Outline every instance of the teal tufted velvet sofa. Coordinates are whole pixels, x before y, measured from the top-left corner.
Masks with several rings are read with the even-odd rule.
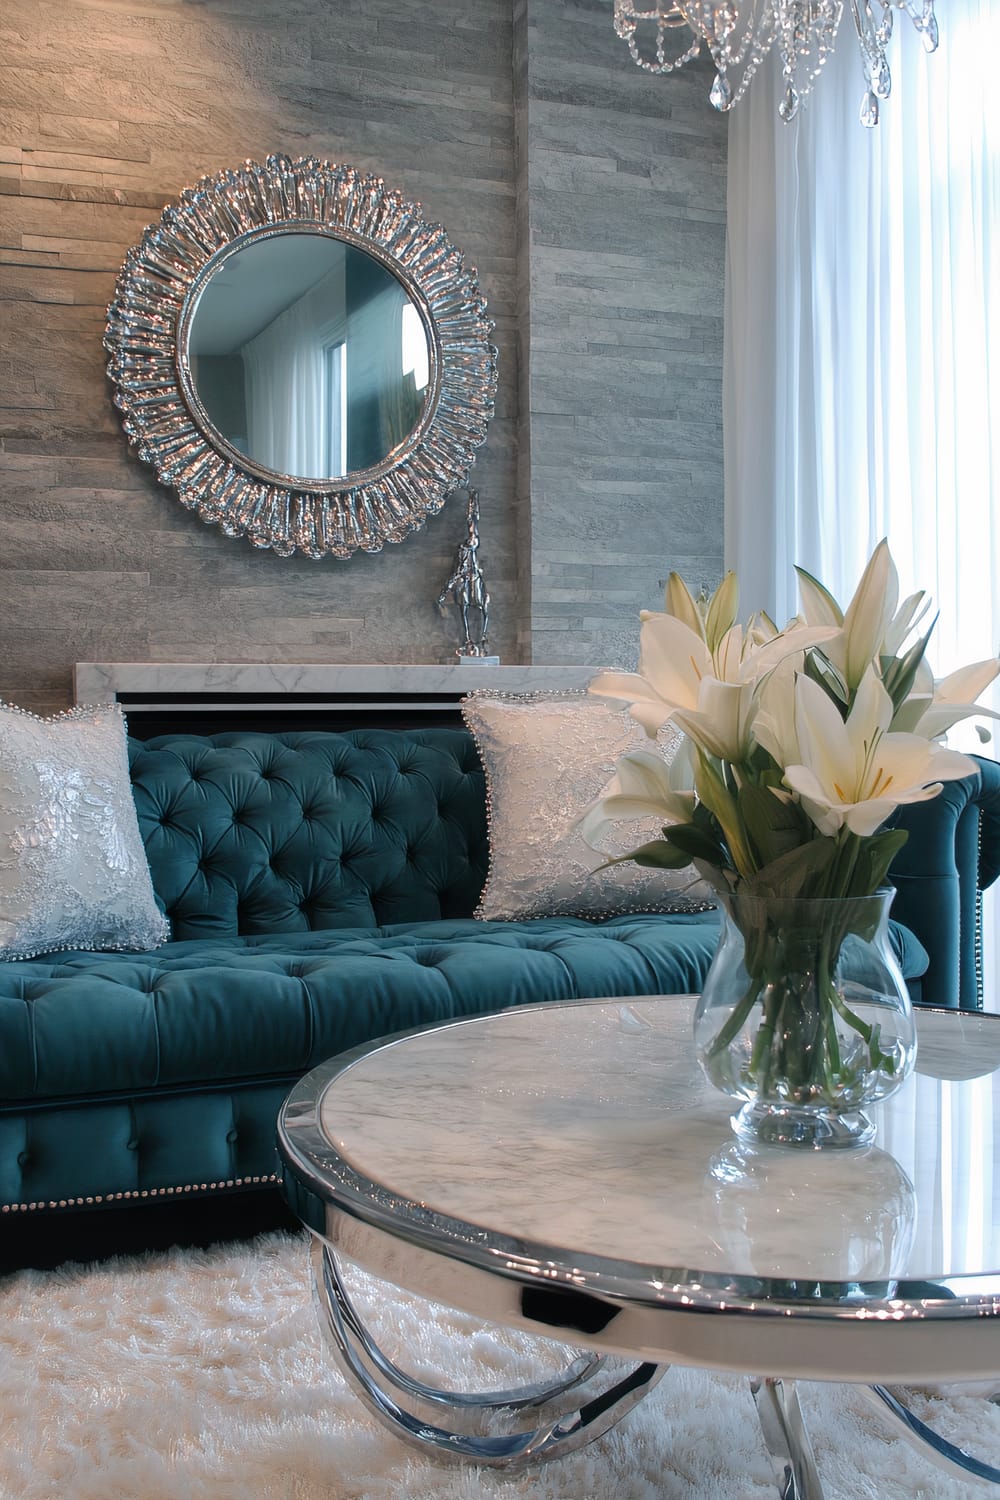
[[[133,791],[156,894],[172,924],[172,942],[151,953],[64,953],[0,966],[0,1237],[11,1224],[88,1210],[234,1195],[269,1188],[274,1180],[274,1121],[292,1081],[322,1059],[378,1036],[426,1023],[531,1002],[577,997],[697,991],[715,947],[716,913],[618,916],[598,923],[565,918],[483,923],[472,919],[488,860],[484,777],[471,736],[462,729],[328,733],[176,735],[129,743]],[[915,996],[939,1004],[977,1005],[975,937],[978,892],[1000,869],[1000,767],[984,761],[981,775],[949,786],[937,801],[908,813],[913,833],[893,872],[899,884],[897,949]]]

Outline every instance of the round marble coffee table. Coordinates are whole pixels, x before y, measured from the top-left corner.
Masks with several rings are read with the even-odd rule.
[[[417,1031],[336,1058],[305,1076],[284,1105],[277,1131],[286,1197],[314,1234],[318,1288],[327,1332],[349,1377],[367,1403],[400,1434],[441,1454],[500,1466],[560,1455],[608,1429],[675,1363],[748,1374],[784,1500],[821,1500],[822,1489],[794,1388],[797,1378],[862,1385],[888,1424],[922,1443],[927,1456],[950,1471],[1000,1483],[1000,1473],[940,1439],[906,1410],[889,1385],[993,1380],[1000,1363],[1000,1016],[926,1010],[919,1012],[918,1071],[891,1100],[874,1109],[875,1144],[857,1151],[748,1150],[730,1130],[731,1103],[704,1080],[691,1044],[692,998],[662,996],[533,1006]],[[472,1395],[429,1388],[386,1360],[357,1316],[341,1273],[342,1257],[408,1290],[481,1317],[570,1344],[576,1352],[562,1380],[539,1388]],[[500,1407],[534,1414],[514,1432],[463,1434],[458,1428]],[[635,1362],[625,1374],[602,1368],[609,1354]]]

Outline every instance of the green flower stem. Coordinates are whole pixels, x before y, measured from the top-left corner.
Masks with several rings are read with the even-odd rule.
[[[881,1049],[879,1024],[869,1024],[846,1003],[835,981],[843,943],[852,934],[866,939],[870,914],[853,909],[849,897],[841,910],[821,927],[800,925],[787,916],[762,919],[758,912],[742,931],[744,943],[743,963],[748,983],[704,1054],[708,1060],[725,1053],[746,1029],[758,1006],[761,1012],[741,1074],[761,1099],[786,1099],[789,1103],[826,1102],[833,1106],[855,1087],[858,1072],[895,1072],[895,1060]],[[864,1056],[857,1055],[855,1043],[846,1050],[837,1027],[840,1020],[864,1042]],[[845,866],[853,867],[855,849],[845,844]]]
[[[748,1070],[752,1078],[757,1081],[762,1093],[769,1092],[772,1070],[774,1040],[784,1005],[785,997],[776,993],[773,988],[764,1006],[764,1015],[756,1034]]]
[[[761,986],[759,980],[752,976],[748,987],[708,1049],[708,1056],[714,1056],[723,1051],[734,1041],[751,1013],[758,1000]]]
[[[867,1023],[848,1007],[834,987],[830,997],[834,1007],[843,1020],[862,1037],[868,1048],[872,1068],[884,1068],[890,1072],[894,1071],[895,1065],[894,1059],[882,1051],[879,1042],[879,1028]]]

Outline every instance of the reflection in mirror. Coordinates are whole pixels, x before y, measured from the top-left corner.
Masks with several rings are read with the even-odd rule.
[[[187,354],[195,394],[213,427],[231,447],[261,469],[302,482],[334,480],[379,465],[405,442],[420,420],[429,383],[429,347],[422,317],[396,277],[373,256],[331,235],[300,229],[263,235],[222,258],[204,282],[190,321]]]
[[[441,508],[450,492],[466,484],[476,452],[486,439],[497,383],[497,350],[475,270],[422,209],[380,179],[343,164],[275,155],[222,171],[183,190],[127,253],[109,307],[104,339],[116,404],[129,442],[184,505],[207,524],[282,556],[346,557],[402,541]]]

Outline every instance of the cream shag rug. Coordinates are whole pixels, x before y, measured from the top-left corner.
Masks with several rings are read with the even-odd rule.
[[[318,1331],[306,1238],[275,1233],[243,1245],[155,1255],[51,1272],[22,1271],[0,1283],[0,1495],[6,1500],[335,1500],[668,1500],[772,1500],[777,1493],[746,1382],[676,1367],[613,1432],[577,1454],[515,1476],[436,1464],[399,1443],[367,1413],[336,1372]],[[988,1486],[951,1479],[882,1427],[875,1413],[847,1389],[805,1385],[799,1388],[829,1500],[956,1500],[987,1495]],[[387,1351],[423,1374],[445,1368],[456,1382],[506,1387],[558,1366],[565,1353],[516,1334],[478,1328],[474,1320],[417,1302],[392,1288],[355,1277],[352,1283]],[[977,1395],[952,1391],[947,1397],[914,1396],[913,1407],[953,1440],[1000,1464],[1000,1410]]]

